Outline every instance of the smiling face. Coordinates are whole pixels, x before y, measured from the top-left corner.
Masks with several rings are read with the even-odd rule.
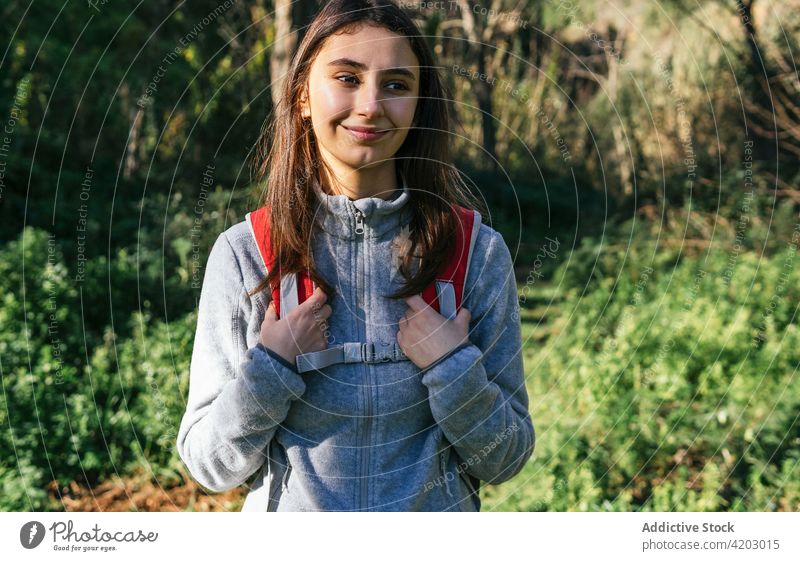
[[[419,63],[407,38],[384,28],[362,23],[353,33],[333,35],[327,38],[314,60],[311,68],[306,91],[302,97],[300,106],[303,117],[310,117],[314,133],[321,155],[339,177],[345,177],[356,171],[395,165],[391,159],[403,143],[413,122],[419,90]]]

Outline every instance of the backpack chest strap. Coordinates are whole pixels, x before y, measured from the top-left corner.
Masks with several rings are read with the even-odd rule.
[[[376,363],[394,361],[410,360],[405,354],[397,343],[384,344],[380,343],[374,343],[346,342],[321,351],[298,354],[295,361],[299,373],[324,368],[333,364],[362,362],[369,363]]]

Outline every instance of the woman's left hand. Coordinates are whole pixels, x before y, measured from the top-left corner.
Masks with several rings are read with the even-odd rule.
[[[458,346],[468,341],[469,324],[471,316],[470,311],[462,307],[454,320],[449,320],[437,312],[418,294],[405,299],[409,307],[406,313],[400,320],[397,341],[403,351],[410,360],[422,370]]]

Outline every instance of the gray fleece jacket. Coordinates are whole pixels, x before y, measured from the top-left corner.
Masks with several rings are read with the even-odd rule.
[[[178,433],[177,450],[194,478],[211,491],[222,491],[246,484],[250,492],[242,510],[323,511],[479,511],[481,504],[467,474],[489,483],[500,483],[518,474],[533,452],[535,439],[524,381],[517,291],[510,252],[501,235],[486,224],[481,225],[466,279],[464,305],[471,313],[469,340],[422,371],[410,361],[335,364],[299,375],[295,366],[259,343],[260,329],[270,297],[265,292],[251,298],[247,295],[267,273],[246,220],[220,233],[209,255],[200,297],[187,406]],[[316,190],[320,203],[311,247],[321,272],[337,291],[326,301],[331,306],[329,346],[347,342],[395,343],[399,320],[406,312],[407,304],[383,297],[399,288],[403,280],[396,267],[392,242],[412,218],[412,192],[404,182],[391,201],[373,197],[351,200],[344,195],[331,196]],[[358,210],[363,216],[363,233],[355,233]]]

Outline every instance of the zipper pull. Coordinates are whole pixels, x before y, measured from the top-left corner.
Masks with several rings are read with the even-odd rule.
[[[356,225],[355,234],[364,234],[364,218],[363,214],[360,210],[356,208],[355,210],[356,216]]]

